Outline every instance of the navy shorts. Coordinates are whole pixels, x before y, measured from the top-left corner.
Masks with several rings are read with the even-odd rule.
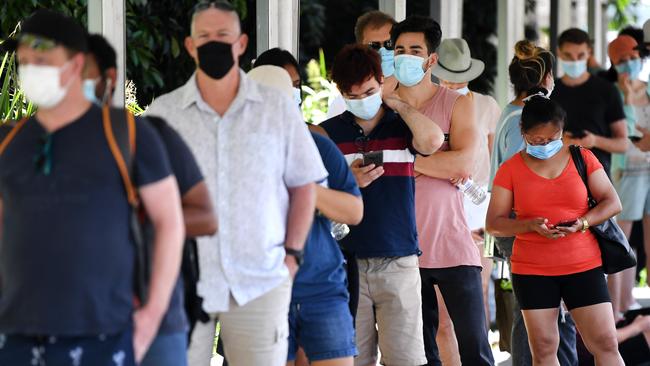
[[[25,366],[58,366],[62,365],[79,366],[136,366],[134,357],[132,331],[129,330],[117,335],[76,337],[33,336],[11,335],[0,334],[0,365]]]
[[[559,307],[561,300],[565,303],[568,310],[612,301],[609,296],[605,275],[601,266],[587,271],[568,275],[553,276],[527,275],[512,274],[512,281],[514,292],[522,310],[549,309]]]
[[[355,333],[348,303],[346,299],[335,300],[318,302],[290,303],[289,320],[290,331],[289,340],[288,361],[294,361],[298,347],[302,347],[310,361],[318,361],[355,356],[357,352],[355,341]]]

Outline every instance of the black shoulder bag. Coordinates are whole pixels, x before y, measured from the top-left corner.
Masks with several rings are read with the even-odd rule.
[[[637,265],[636,257],[630,246],[626,237],[618,225],[612,217],[600,224],[588,227],[597,238],[601,253],[603,265],[603,269],[606,274],[611,274],[616,273]],[[598,205],[590,191],[588,182],[586,165],[579,146],[572,145],[570,148],[571,155],[577,170],[581,177],[587,189],[589,210]]]

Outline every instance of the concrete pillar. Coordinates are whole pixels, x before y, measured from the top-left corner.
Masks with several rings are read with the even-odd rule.
[[[117,56],[117,82],[113,97],[113,105],[123,108],[125,99],[124,89],[126,70],[126,27],[125,16],[126,12],[125,5],[125,0],[88,0],[88,29],[90,33],[99,33],[103,35],[115,49]]]
[[[289,51],[297,58],[298,56],[299,32],[299,0],[257,0],[257,55],[271,48],[279,47]]]
[[[593,43],[594,57],[604,68],[607,60],[607,39],[606,35],[608,26],[607,5],[603,0],[588,0],[588,32]]]
[[[514,98],[510,85],[508,73],[508,67],[514,55],[514,46],[517,41],[524,39],[524,28],[525,6],[524,1],[518,0],[498,0],[497,7],[498,18],[497,39],[498,44],[497,63],[497,77],[495,83],[495,91],[496,99],[502,107]]]
[[[457,0],[432,0],[430,3],[430,13],[432,18],[440,24],[442,32],[442,39],[451,38],[462,38],[463,12],[463,1]]]
[[[381,11],[391,15],[398,23],[406,18],[406,0],[378,0],[378,9]]]

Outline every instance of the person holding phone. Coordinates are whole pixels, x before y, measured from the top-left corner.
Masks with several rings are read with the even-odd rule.
[[[625,117],[621,101],[615,88],[610,83],[588,72],[588,61],[591,51],[589,35],[581,29],[572,28],[563,32],[558,39],[558,48],[556,52],[559,59],[558,63],[563,71],[563,76],[555,81],[556,86],[550,97],[560,104],[567,113],[567,126],[565,134],[565,143],[578,145],[592,150],[609,175],[610,169],[611,154],[624,152],[628,145]]]
[[[495,175],[499,167],[526,146],[520,127],[521,116],[525,100],[536,94],[547,95],[554,89],[553,69],[555,60],[552,54],[547,50],[536,46],[525,40],[521,40],[514,46],[515,54],[509,66],[509,76],[517,97],[504,108],[500,120],[497,125],[496,133],[492,156],[491,177],[488,189],[491,190]],[[524,366],[532,365],[532,359],[527,337],[526,329],[516,297],[513,302],[513,324],[511,334],[511,349],[513,364]],[[572,318],[568,316],[558,316],[557,323],[560,336],[560,345],[558,351],[558,358],[562,364],[574,364],[578,361],[575,349],[576,333]],[[501,252],[508,258],[512,255],[513,238],[496,238],[495,244]]]
[[[534,365],[560,364],[557,357],[559,338],[557,324],[560,302],[563,301],[570,312],[585,343],[599,365],[624,365],[618,350],[616,332],[611,304],[602,267],[601,255],[597,239],[587,228],[603,222],[621,211],[621,203],[602,165],[591,151],[584,148],[581,152],[586,164],[589,188],[598,203],[592,210],[588,207],[587,190],[572,160],[569,148],[562,140],[566,114],[558,103],[536,94],[526,102],[521,115],[521,130],[527,147],[500,166],[495,178],[486,223],[488,232],[496,236],[515,236],[511,267],[514,291],[521,308],[526,327]],[[518,217],[511,218],[513,207]]]
[[[332,71],[332,77],[345,99],[347,111],[320,124],[345,156],[362,192],[364,207],[364,217],[359,225],[350,227],[350,234],[340,242],[341,246],[356,255],[359,275],[359,300],[356,321],[356,342],[359,353],[354,365],[368,366],[377,364],[377,347],[381,348],[382,364],[412,366],[426,364],[422,333],[422,321],[418,256],[419,252],[415,218],[415,189],[414,166],[415,154],[432,154],[443,144],[444,136],[440,128],[430,119],[394,95],[382,95],[383,78],[380,54],[364,45],[347,45],[336,56]]]

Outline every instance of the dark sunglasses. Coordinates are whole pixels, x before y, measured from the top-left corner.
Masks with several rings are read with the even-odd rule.
[[[38,150],[33,159],[35,167],[37,172],[41,172],[46,176],[50,174],[52,169],[52,134],[47,133],[39,139]]]
[[[394,48],[392,41],[393,40],[387,40],[382,43],[383,42],[370,42],[368,43],[368,47],[369,47],[377,51],[378,51],[383,47],[388,50],[393,50]]]

